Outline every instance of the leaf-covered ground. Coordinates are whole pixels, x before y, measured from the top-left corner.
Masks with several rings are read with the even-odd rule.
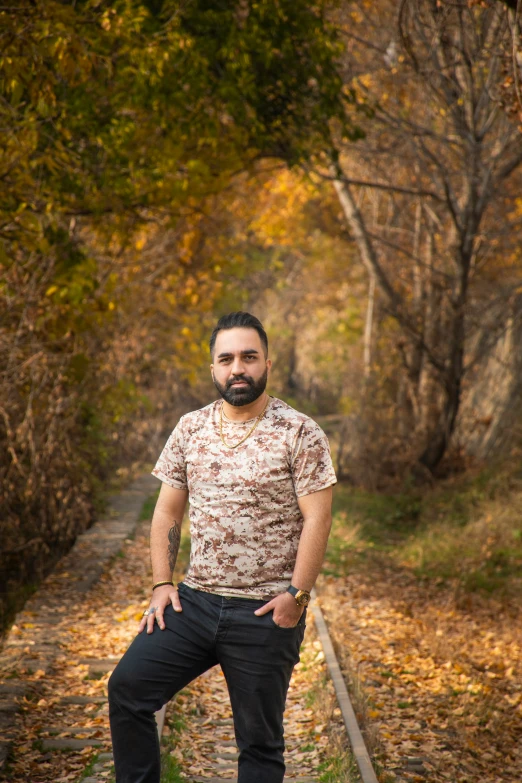
[[[522,690],[520,613],[518,607],[471,595],[457,596],[449,587],[433,582],[420,582],[411,572],[376,554],[354,562],[350,575],[320,577],[318,588],[321,603],[378,768],[380,782],[429,780],[435,783],[519,783],[522,778]],[[4,779],[18,783],[78,783],[89,771],[89,762],[98,757],[97,780],[112,780],[112,764],[104,754],[110,751],[106,694],[110,665],[99,674],[96,662],[118,659],[128,646],[142,612],[148,603],[151,580],[148,552],[148,524],[143,524],[79,606],[71,604],[66,594],[54,625],[49,628],[57,653],[50,671],[18,667],[0,672],[6,682],[20,678],[30,686],[19,714],[13,717],[16,731],[15,751]],[[310,621],[300,663],[293,678],[286,716],[289,778],[302,774],[326,783],[356,780],[319,644]],[[235,769],[231,715],[223,679],[217,670],[188,687],[169,707],[163,752],[173,765],[163,783],[209,776],[217,763],[225,777],[234,777]],[[99,740],[99,747],[60,751],[48,749],[47,741],[58,738]],[[31,619],[12,632],[30,645]],[[83,704],[70,703],[71,697],[83,697]]]
[[[75,783],[90,773],[91,762],[102,759],[103,769],[96,769],[96,780],[113,780],[112,763],[104,755],[111,751],[106,694],[110,667],[95,663],[120,658],[135,634],[137,623],[149,601],[151,578],[148,551],[148,524],[140,527],[134,540],[128,540],[100,581],[87,593],[81,606],[71,607],[65,594],[58,623],[51,628],[58,655],[48,673],[18,666],[15,671],[1,671],[1,678],[17,677],[30,684],[29,696],[23,699],[22,710],[16,717],[15,749],[4,779],[14,783]],[[333,757],[346,742],[330,684],[326,681],[324,657],[311,622],[299,664],[292,682],[285,719],[289,763],[296,774],[332,781],[340,780],[335,770],[343,764]],[[208,778],[219,759],[220,743],[230,743],[233,739],[230,708],[222,675],[216,670],[187,688],[170,706],[164,740],[165,752],[178,762],[182,779],[200,775]],[[98,748],[52,750],[45,746],[48,740],[66,739],[83,740],[93,738],[101,742]],[[28,620],[12,631],[29,642],[32,623]],[[236,775],[235,763],[227,763],[227,777]],[[84,697],[84,704],[70,704],[71,697]]]
[[[18,668],[16,675],[31,684],[30,697],[23,700],[21,713],[16,717],[18,734],[13,757],[7,772],[7,779],[17,783],[62,783],[79,780],[92,757],[111,750],[106,699],[108,672],[98,675],[86,661],[119,658],[132,638],[138,619],[147,603],[150,581],[146,532],[143,526],[134,540],[127,541],[120,557],[116,557],[98,584],[87,593],[82,607],[70,607],[67,596],[63,596],[63,619],[53,627],[54,640],[59,652],[51,669],[44,678],[41,673]],[[66,751],[46,750],[43,742],[48,739],[66,738],[83,739],[95,737],[101,741],[100,748]],[[66,703],[71,696],[93,699],[85,704]],[[30,629],[25,622],[19,630],[20,635]],[[107,762],[105,777],[109,778],[111,764]]]
[[[319,587],[321,601],[337,652],[356,698],[357,710],[369,733],[372,745],[391,780],[469,783],[519,783],[522,778],[522,638],[519,612],[516,608],[474,595],[459,598],[448,587],[420,584],[411,573],[376,558],[369,558],[364,569],[360,566],[348,577],[321,577]]]

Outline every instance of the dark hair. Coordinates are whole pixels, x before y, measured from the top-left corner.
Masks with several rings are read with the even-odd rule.
[[[240,327],[243,328],[251,328],[256,330],[264,347],[265,355],[268,354],[268,340],[267,335],[259,319],[247,312],[237,311],[225,315],[220,318],[211,335],[209,343],[210,351],[211,355],[213,356],[217,334],[221,331]]]

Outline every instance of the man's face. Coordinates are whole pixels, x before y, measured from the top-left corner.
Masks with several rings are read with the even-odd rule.
[[[220,331],[216,338],[213,360],[211,370],[214,383],[220,394],[228,403],[234,406],[241,406],[249,404],[256,400],[265,390],[269,371],[271,367],[271,361],[265,358],[264,348],[256,329],[240,327]]]

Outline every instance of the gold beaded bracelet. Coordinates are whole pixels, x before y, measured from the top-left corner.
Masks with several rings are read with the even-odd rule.
[[[173,581],[169,580],[165,580],[167,581],[161,581],[154,584],[152,590],[154,591],[157,587],[165,585],[169,585],[173,586]]]

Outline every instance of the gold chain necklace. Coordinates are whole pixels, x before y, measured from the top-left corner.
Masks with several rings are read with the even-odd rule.
[[[223,430],[223,402],[220,409],[220,435],[222,442],[227,448],[232,449],[237,447],[243,443],[254,431],[257,427],[267,408],[270,398],[268,395],[267,400],[264,408],[257,418],[254,424],[244,437],[241,440],[234,444],[227,443],[224,437]]]

